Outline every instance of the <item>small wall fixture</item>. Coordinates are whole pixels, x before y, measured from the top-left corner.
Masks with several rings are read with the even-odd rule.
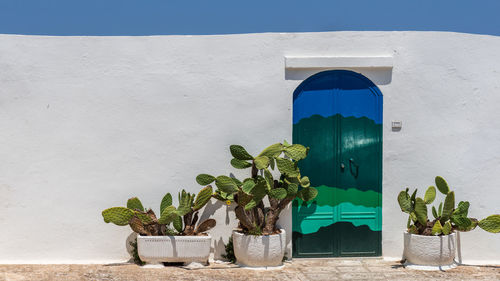
[[[392,126],[392,131],[400,131],[402,127],[402,121],[393,121],[391,122]]]

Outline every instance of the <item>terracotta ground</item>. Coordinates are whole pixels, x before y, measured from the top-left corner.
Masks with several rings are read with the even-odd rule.
[[[384,261],[380,259],[296,259],[292,262],[287,263],[282,269],[268,270],[255,270],[231,267],[223,264],[216,264],[200,269],[187,269],[179,267],[149,268],[144,268],[131,264],[85,265],[0,265],[0,280],[147,280],[243,280],[247,281],[256,280],[260,281],[271,280],[311,280],[315,281],[328,280],[444,280],[500,280],[500,266],[462,266],[445,272],[433,271],[417,271],[403,268],[399,263]]]

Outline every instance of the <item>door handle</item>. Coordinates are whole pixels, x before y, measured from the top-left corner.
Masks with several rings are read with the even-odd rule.
[[[356,178],[358,177],[359,169],[359,165],[358,165],[355,163],[353,158],[350,158],[349,161],[349,165],[350,173]],[[355,172],[353,172],[353,168],[352,170],[353,165],[355,168]]]

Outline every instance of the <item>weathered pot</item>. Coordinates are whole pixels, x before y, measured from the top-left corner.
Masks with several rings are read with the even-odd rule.
[[[282,265],[282,261],[285,253],[286,243],[286,234],[284,229],[281,229],[281,233],[272,235],[264,235],[260,236],[252,235],[248,235],[235,231],[234,230],[232,236],[234,248],[234,253],[238,264],[251,267],[265,267]]]
[[[404,235],[404,251],[403,256],[406,260],[406,265],[416,268],[427,269],[435,269],[452,268],[456,266],[454,261],[456,249],[456,234],[454,233],[448,235],[438,236],[428,236],[412,234],[405,232]]]
[[[138,255],[144,262],[154,264],[164,262],[181,262],[188,263],[193,262],[208,263],[211,245],[211,236],[143,236],[139,235],[137,239]]]

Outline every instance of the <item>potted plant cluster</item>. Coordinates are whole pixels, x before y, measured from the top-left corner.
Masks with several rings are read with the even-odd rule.
[[[232,238],[236,260],[240,265],[258,267],[278,266],[282,264],[285,252],[286,234],[284,229],[280,229],[277,225],[280,214],[284,208],[297,197],[305,201],[309,201],[315,198],[318,192],[315,188],[311,187],[308,177],[301,175],[298,166],[298,162],[307,157],[309,149],[299,144],[277,143],[266,148],[255,157],[250,154],[240,145],[230,145],[230,151],[233,157],[230,163],[235,169],[250,169],[250,176],[242,180],[222,175],[216,177],[206,174],[199,174],[196,179],[200,185],[208,185],[214,182],[217,187],[215,194],[217,199],[236,203],[235,213],[239,223],[238,228],[233,231]],[[274,169],[277,168],[277,175],[273,176]],[[263,203],[267,200],[268,204]]]
[[[144,208],[141,202],[137,197],[131,198],[127,201],[127,207],[112,207],[101,212],[106,223],[111,222],[120,226],[129,225],[133,231],[137,233],[137,248],[140,259],[145,262],[152,264],[164,262],[198,262],[207,263],[211,245],[211,236],[205,233],[216,225],[216,221],[212,219],[205,220],[197,224],[199,211],[211,198],[213,191],[211,186],[206,186],[196,196],[183,190],[178,194],[179,204],[177,208],[172,205],[172,196],[168,192],[163,198],[160,205],[160,218],[156,216],[153,210]]]
[[[405,191],[400,192],[397,199],[401,209],[405,213],[409,214],[407,229],[404,234],[404,250],[403,257],[406,261],[406,265],[416,268],[429,269],[443,269],[455,267],[456,231],[470,231],[474,229],[478,226],[484,230],[493,233],[500,233],[500,215],[491,215],[484,219],[480,220],[468,217],[469,202],[465,201],[461,201],[455,207],[455,194],[450,189],[446,181],[442,177],[436,176],[435,181],[436,187],[432,186],[427,189],[423,198],[416,197],[417,189],[410,196],[408,187]],[[438,207],[432,206],[432,213],[433,219],[429,219],[427,205],[432,204],[436,197],[436,188],[445,196],[444,202],[441,202]]]

